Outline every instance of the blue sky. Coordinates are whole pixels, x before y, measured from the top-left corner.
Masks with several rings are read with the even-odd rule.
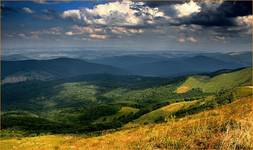
[[[242,51],[251,50],[251,37],[252,13],[251,2],[214,2],[174,1],[161,2],[153,1],[144,2],[122,1],[112,1],[108,2],[104,1],[54,1],[36,0],[32,1],[14,1],[2,2],[1,6],[2,36],[3,49],[42,48],[70,47],[78,47],[86,49],[92,47],[98,50],[105,50],[109,47],[130,50],[165,50],[194,51]]]

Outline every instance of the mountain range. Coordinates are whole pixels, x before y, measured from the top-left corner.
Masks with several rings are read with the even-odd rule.
[[[197,55],[191,56],[186,56],[169,58],[161,55],[130,55],[107,57],[92,60],[92,62],[109,65],[121,68],[128,71],[133,74],[147,76],[179,76],[191,74],[205,73],[209,73],[215,71],[223,69],[235,69],[237,68],[251,66],[251,52],[245,52],[241,53],[225,53],[227,54],[219,53],[202,53]]]
[[[10,61],[2,61],[2,77],[3,83],[12,83],[29,80],[49,80],[65,78],[81,75],[88,74],[116,74],[118,75],[123,74],[127,74],[127,72],[122,69],[111,66],[100,64],[91,63],[83,60],[67,58],[56,58],[58,59],[42,60],[32,60]]]

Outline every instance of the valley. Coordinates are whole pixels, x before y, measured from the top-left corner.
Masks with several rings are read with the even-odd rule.
[[[28,149],[32,147],[38,149],[153,149],[180,149],[219,148],[224,149],[234,147],[252,148],[251,139],[245,135],[241,135],[242,141],[231,142],[234,138],[235,132],[243,132],[244,129],[251,130],[250,120],[246,121],[246,125],[240,123],[246,116],[239,116],[239,120],[228,117],[238,115],[242,108],[237,108],[231,112],[235,104],[245,105],[245,115],[251,112],[250,108],[252,99],[252,68],[249,61],[241,60],[247,57],[244,53],[233,55],[227,54],[209,54],[178,58],[171,58],[159,56],[143,55],[105,57],[100,60],[89,61],[70,58],[60,58],[45,60],[3,60],[1,96],[2,102],[1,125],[2,129],[0,133],[1,137],[0,143],[3,149]],[[146,68],[150,71],[154,68],[156,73],[146,72],[142,70]],[[217,136],[217,139],[209,140],[212,136]],[[141,69],[133,71],[138,65]],[[212,67],[207,69],[207,63]],[[157,69],[161,68],[161,74]]]

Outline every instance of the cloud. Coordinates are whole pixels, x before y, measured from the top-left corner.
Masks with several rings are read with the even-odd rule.
[[[93,39],[104,40],[108,38],[106,35],[92,34],[90,34],[89,37]]]
[[[75,34],[71,31],[65,32],[65,34],[69,36],[71,36]]]
[[[66,10],[68,11],[64,11],[62,15],[63,18],[70,18],[80,20],[81,18],[81,11],[79,10]]]
[[[74,20],[78,20],[86,24],[93,25],[119,26],[130,26],[141,25],[146,23],[149,24],[154,23],[155,19],[158,18],[166,18],[165,14],[157,8],[151,8],[147,6],[144,6],[144,3],[140,2],[124,1],[117,1],[115,2],[111,2],[103,4],[96,5],[94,8],[87,8],[79,9],[67,10],[62,13],[62,17],[65,18],[70,18]]]
[[[18,36],[24,39],[28,38],[27,37],[25,34],[21,33],[19,33]]]
[[[181,37],[179,37],[178,40],[179,43],[184,43],[186,41],[185,38]]]
[[[249,16],[245,16],[237,17],[236,20],[238,24],[239,25],[243,25],[252,26],[253,20],[253,15],[247,15]]]
[[[223,41],[225,41],[225,37],[223,36],[216,36],[215,35],[214,40],[219,41],[225,42]]]
[[[110,2],[102,4],[97,5],[92,8],[88,8],[74,9],[64,11],[60,16],[64,19],[70,19],[80,25],[78,26],[72,26],[70,31],[65,32],[65,34],[70,36],[81,35],[83,36],[88,35],[87,39],[88,38],[106,39],[110,37],[120,37],[123,35],[132,36],[132,35],[144,33],[144,28],[158,24],[163,20],[169,20],[170,18],[169,16],[165,15],[165,13],[158,8],[152,8],[146,5],[142,2],[136,2],[123,0],[123,1]],[[104,34],[106,36],[100,36]]]
[[[221,3],[217,3],[216,5],[208,3],[202,3],[202,7],[200,12],[192,15],[181,20],[179,21],[183,24],[195,24],[205,26],[236,26],[238,25],[236,20],[238,16],[239,17],[245,16],[252,15],[252,10],[251,5],[252,7],[252,2],[250,1],[225,1]]]
[[[32,16],[35,18],[37,18],[43,20],[56,20],[60,19],[59,20],[61,19],[60,12],[57,11],[53,9],[44,9],[39,12],[41,13],[37,13],[39,14]]]
[[[84,27],[82,26],[74,25],[72,26],[70,31],[65,32],[65,35],[70,36],[78,36],[79,34],[79,38],[85,40],[92,40],[90,39],[97,40],[104,40],[109,38],[109,36],[106,32],[104,28],[102,28],[91,26],[84,26]]]
[[[38,3],[43,4],[47,2],[47,0],[31,0],[35,3]]]
[[[197,39],[193,37],[188,37],[187,40],[188,41],[192,43],[196,43],[197,41]]]
[[[199,13],[201,11],[201,7],[195,2],[191,0],[190,2],[182,4],[177,4],[172,7],[177,11],[177,16],[180,17],[184,17],[192,15],[194,13]]]
[[[138,33],[142,33],[145,31],[142,29],[135,29],[131,28],[119,27],[113,27],[112,29],[111,27],[111,32],[117,34],[133,34]]]
[[[51,37],[52,36],[58,36],[62,34],[63,30],[61,27],[50,27],[52,28],[47,29],[32,31],[24,33],[20,33],[14,34],[23,39],[33,39],[38,40],[36,39],[41,39],[41,37],[48,35]]]
[[[180,36],[177,40],[179,43],[186,43],[184,42],[195,43],[199,41],[194,37],[191,36],[189,37]]]
[[[27,7],[25,7],[22,9],[25,13],[29,13],[30,14],[34,13],[34,11]]]
[[[239,1],[233,0],[235,1],[224,1],[217,9],[218,12],[223,14],[223,15],[227,17],[231,17],[246,16],[252,14],[252,1]]]
[[[71,27],[71,31],[66,32],[65,34],[71,36],[75,35],[90,34],[105,33],[104,29],[102,28],[95,27],[89,26],[84,26],[84,27],[76,25],[74,25]]]

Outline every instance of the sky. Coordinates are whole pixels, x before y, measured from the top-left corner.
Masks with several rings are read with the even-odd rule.
[[[1,33],[3,49],[14,50],[28,48],[39,48],[42,52],[44,48],[66,48],[77,47],[85,49],[94,49],[104,51],[108,49],[135,50],[145,50],[154,51],[158,50],[189,51],[206,51],[210,52],[215,51],[221,52],[232,51],[247,51],[251,50],[251,29],[253,17],[252,14],[252,1],[227,1],[217,0],[195,1],[186,0],[168,1],[131,1],[127,0],[117,1],[104,1],[100,0],[94,1],[75,1],[67,0],[59,1],[33,0],[31,1],[3,1],[1,4]]]

